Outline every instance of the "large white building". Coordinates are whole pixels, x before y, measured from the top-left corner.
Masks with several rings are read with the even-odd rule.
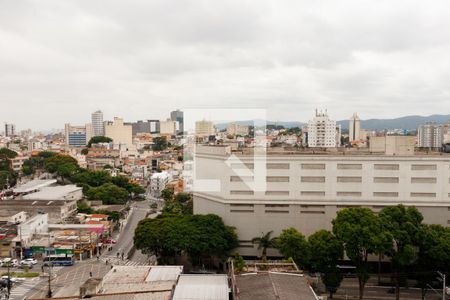
[[[336,121],[329,119],[327,112],[320,111],[320,112],[316,110],[314,119],[308,122],[308,147],[315,147],[330,148],[337,147],[340,143],[340,126],[336,127]]]
[[[360,134],[360,119],[357,113],[354,113],[352,117],[350,118],[349,123],[349,142],[351,142],[356,141],[361,139]]]
[[[124,145],[128,148],[132,147],[132,125],[128,125],[124,124],[124,122],[122,118],[115,117],[113,122],[108,122],[105,126],[105,135],[113,140],[114,145]]]
[[[150,193],[155,197],[160,197],[161,195],[162,190],[165,189],[165,188],[168,183],[172,178],[171,174],[165,171],[162,172],[153,174],[150,179]]]
[[[159,126],[159,133],[162,135],[175,135],[177,131],[177,121],[173,121],[169,119],[165,121],[160,121]]]
[[[444,139],[444,135],[443,126],[438,124],[429,123],[418,126],[418,147],[425,148],[439,148],[442,146]]]
[[[103,118],[103,112],[99,110],[92,113],[91,118],[93,134],[93,136],[104,136],[105,134],[105,130]]]
[[[274,231],[274,236],[279,235],[284,228],[295,227],[307,236],[321,229],[331,230],[331,223],[340,209],[351,207],[367,207],[376,212],[387,206],[401,204],[418,207],[424,217],[425,222],[448,226],[450,222],[450,155],[426,155],[422,154],[404,155],[371,154],[367,151],[329,152],[317,153],[309,150],[294,152],[278,151],[269,148],[266,156],[254,155],[249,150],[239,153],[233,153],[242,163],[230,162],[231,150],[227,147],[212,146],[208,147],[198,147],[195,158],[196,178],[216,181],[207,183],[207,187],[220,187],[217,191],[204,191],[194,188],[194,213],[199,214],[213,213],[222,217],[225,223],[236,228],[240,242],[239,253],[246,255],[256,255],[260,253],[250,240],[268,231]],[[255,170],[255,161],[266,159],[265,190],[257,191],[251,188],[256,174],[262,170]],[[237,176],[246,167],[250,173],[243,176]]]

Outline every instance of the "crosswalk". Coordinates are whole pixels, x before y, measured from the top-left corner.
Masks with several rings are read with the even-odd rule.
[[[107,260],[109,262],[107,263],[112,265],[129,266],[141,266],[148,265],[151,263],[148,261],[136,261],[127,259],[121,260],[121,259],[114,256],[106,256],[101,258],[101,260],[106,263]]]
[[[34,277],[36,278],[28,278],[13,285],[10,295],[10,300],[22,300],[27,293],[37,285],[41,283],[41,279],[38,277]]]

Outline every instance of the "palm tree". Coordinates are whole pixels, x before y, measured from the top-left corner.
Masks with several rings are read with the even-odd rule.
[[[252,243],[254,244],[258,244],[258,249],[262,249],[262,259],[265,260],[266,258],[267,248],[275,248],[276,246],[276,238],[271,238],[273,231],[270,231],[265,234],[263,232],[261,237],[256,237],[252,239]]]

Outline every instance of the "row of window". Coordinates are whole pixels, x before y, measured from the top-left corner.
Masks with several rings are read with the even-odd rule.
[[[340,191],[336,192],[336,197],[361,197],[363,192],[356,191]],[[432,198],[436,197],[436,193],[426,192],[411,192],[409,197],[424,198]],[[373,197],[398,197],[400,193],[396,192],[373,192]],[[302,196],[325,196],[325,191],[301,191],[300,194]],[[265,194],[267,196],[289,196],[289,191],[266,191]],[[230,191],[230,195],[254,195],[254,191]],[[447,196],[450,197],[450,192]]]
[[[300,165],[301,169],[308,170],[326,170],[326,163],[301,163]],[[361,170],[363,165],[364,164],[341,163],[337,163],[337,169],[342,170]],[[397,164],[374,164],[373,166],[375,170],[399,170],[401,165]],[[437,164],[411,164],[411,170],[437,170]],[[290,169],[290,163],[267,163],[266,166],[267,169]],[[245,167],[245,168],[254,169],[254,163],[246,163],[244,164],[231,164],[231,169],[239,169]]]
[[[362,183],[362,177],[358,176],[338,176],[336,178],[337,182],[344,183]],[[325,176],[301,176],[300,181],[308,183],[323,183],[327,180]],[[436,177],[411,177],[410,179],[411,183],[429,183],[433,184],[438,182]],[[373,183],[399,183],[399,177],[373,177]],[[290,176],[266,176],[266,182],[290,182]],[[252,182],[255,178],[252,176],[245,176],[241,177],[237,176],[230,176],[230,182]],[[449,180],[450,183],[450,177]]]

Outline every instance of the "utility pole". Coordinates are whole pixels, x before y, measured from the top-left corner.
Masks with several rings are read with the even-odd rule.
[[[8,262],[7,265],[8,280],[7,283],[7,299],[11,298],[10,297],[11,289],[11,281],[10,272],[11,262]]]
[[[51,271],[51,267],[54,266],[50,262],[48,266],[48,289],[47,296],[48,298],[52,298],[51,281],[51,275],[52,277]]]
[[[441,279],[443,283],[442,296],[442,300],[445,300],[446,298],[446,276],[445,274],[438,271],[439,272],[437,272],[440,277],[442,277],[439,279]]]

